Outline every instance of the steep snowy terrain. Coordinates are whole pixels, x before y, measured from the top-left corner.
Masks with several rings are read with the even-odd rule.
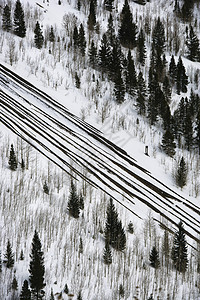
[[[125,290],[124,299],[148,299],[152,293],[154,299],[199,299],[200,280],[197,268],[199,257],[200,216],[199,205],[199,168],[198,155],[177,148],[176,158],[171,159],[159,150],[163,132],[160,125],[150,127],[146,119],[136,113],[132,98],[126,95],[126,101],[121,105],[116,105],[112,92],[113,84],[96,71],[87,66],[87,60],[76,58],[67,44],[70,40],[71,28],[74,16],[86,26],[88,12],[86,2],[78,12],[74,1],[65,1],[60,7],[56,1],[49,0],[49,5],[46,1],[38,2],[43,8],[33,1],[23,1],[28,29],[26,38],[22,39],[1,30],[0,43],[0,97],[1,166],[0,170],[1,204],[0,218],[1,232],[1,253],[5,252],[6,242],[10,239],[15,255],[16,262],[13,270],[8,270],[3,266],[0,294],[3,300],[19,295],[24,279],[28,279],[28,270],[31,242],[35,228],[39,232],[45,256],[45,286],[46,299],[50,298],[51,288],[54,294],[63,291],[66,282],[75,299],[81,289],[83,299],[119,299],[119,287],[121,283]],[[131,220],[134,225],[134,235],[126,230],[127,244],[126,250],[121,253],[112,249],[113,262],[109,267],[103,263],[104,231],[107,205],[110,196],[114,197],[114,201],[125,229]],[[176,225],[180,219],[184,222],[189,255],[189,266],[185,275],[176,273],[170,261],[167,265],[162,256],[163,233],[158,224],[169,229],[169,245],[171,246]],[[131,7],[140,26],[144,17],[151,20],[166,13],[168,22],[172,20],[173,3],[160,0],[157,4],[152,1],[143,6],[131,2]],[[77,221],[68,215],[67,206],[71,176],[77,184],[78,192],[84,195],[85,207]],[[52,24],[61,42],[54,45],[47,42],[47,46],[40,50],[35,48],[33,42],[33,29],[37,18],[41,23],[46,37]],[[175,185],[173,174],[179,159],[184,154],[189,169],[187,186],[180,190]],[[93,38],[99,41],[107,26],[108,13],[103,14],[103,2],[99,2],[98,20],[101,30],[95,34],[86,32],[87,40]],[[23,172],[19,166],[16,172],[11,172],[8,167],[9,150],[12,143],[15,147],[19,163],[23,157],[26,162],[26,168]],[[155,244],[160,251],[161,267],[158,271],[149,267],[149,253]],[[199,64],[183,59],[193,87],[192,79],[194,72],[199,69]],[[81,76],[81,89],[75,88],[75,70]],[[173,92],[171,106],[173,111],[176,107],[180,97]],[[15,273],[18,283],[18,290],[14,293],[10,286]],[[46,195],[42,190],[45,179],[50,187],[50,194]],[[121,10],[124,1],[115,1],[115,13]],[[19,257],[22,248],[26,258],[20,262]],[[149,146],[149,156],[144,155],[145,144]],[[141,68],[147,80],[147,65]],[[83,254],[80,250],[80,237],[83,241]],[[180,40],[182,50],[184,53],[184,40]],[[184,29],[184,24],[180,24],[180,35]],[[151,52],[148,46],[147,51],[148,60]],[[62,299],[68,299],[67,295],[63,292]],[[14,42],[14,52],[10,52]],[[117,29],[117,16],[114,20]],[[166,58],[170,59],[167,51]]]

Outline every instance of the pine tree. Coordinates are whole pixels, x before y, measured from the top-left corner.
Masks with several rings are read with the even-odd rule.
[[[187,91],[188,78],[186,74],[185,68],[182,61],[181,57],[180,55],[177,66],[176,79],[176,84],[177,94],[180,94],[180,92],[186,93]]]
[[[126,91],[131,95],[135,95],[137,90],[137,76],[136,74],[134,62],[131,53],[130,49],[128,52],[127,59],[126,79]]]
[[[10,31],[12,27],[11,18],[11,12],[10,7],[6,4],[3,10],[2,21],[2,26],[3,30]]]
[[[73,43],[75,50],[76,50],[79,45],[79,36],[77,27],[75,24],[73,32]]]
[[[79,90],[81,83],[80,79],[77,73],[76,71],[75,73],[75,84],[76,88],[78,88]]]
[[[49,40],[50,42],[54,42],[55,40],[55,36],[53,26],[51,26],[49,34]]]
[[[184,123],[184,137],[186,145],[187,150],[190,151],[190,150],[193,145],[193,129],[192,118],[188,101],[186,103],[186,113]],[[187,101],[187,98],[186,99]]]
[[[114,0],[104,0],[104,6],[106,10],[111,11],[112,11],[113,7],[113,4]]]
[[[44,194],[45,192],[48,196],[49,194],[49,188],[47,184],[46,179],[45,182],[43,186],[43,187]]]
[[[80,210],[79,202],[79,198],[77,194],[76,187],[72,181],[71,183],[71,187],[70,194],[68,202],[68,207],[69,215],[75,218],[79,218]]]
[[[128,225],[128,232],[132,234],[134,233],[134,230],[133,223],[130,221]]]
[[[5,254],[4,255],[4,262],[7,268],[12,268],[14,265],[14,254],[13,254],[11,245],[9,240],[8,240]]]
[[[158,17],[158,18],[155,25],[153,29],[152,37],[152,41],[154,49],[155,49],[156,53],[157,56],[160,57],[163,55],[165,47],[165,32],[164,27],[160,19],[160,17]]]
[[[77,298],[77,300],[83,300],[81,293],[81,291],[79,291]]]
[[[170,81],[168,77],[169,76],[165,76],[163,84],[163,92],[167,103],[169,104],[171,101],[171,86]]]
[[[113,42],[113,47],[111,53],[111,59],[108,67],[109,71],[109,73],[111,80],[115,81],[116,77],[116,73],[117,74],[122,71],[122,63],[121,65],[122,57],[122,53],[120,44],[117,39]]]
[[[164,234],[162,246],[162,252],[164,256],[165,260],[165,263],[168,264],[169,260],[170,247],[169,244],[169,234],[166,228],[164,231]]]
[[[89,49],[89,61],[92,68],[95,68],[97,65],[97,49],[95,45],[93,40],[92,39],[91,45]]]
[[[172,252],[171,254],[174,265],[178,272],[185,272],[187,268],[188,263],[187,252],[187,246],[185,238],[184,227],[182,221],[180,221],[178,225],[178,230],[175,231],[175,233],[173,243]]]
[[[117,102],[117,103],[121,104],[125,99],[124,100],[125,94],[125,87],[121,72],[120,70],[116,70],[116,74],[114,80],[114,90],[115,98]]]
[[[195,142],[197,146],[199,151],[199,156],[200,154],[200,110],[199,108],[198,113],[196,119],[196,124],[195,131],[196,133]]]
[[[109,244],[106,240],[104,251],[103,254],[103,259],[105,264],[110,265],[112,262],[112,255]]]
[[[193,1],[191,0],[184,0],[183,3],[182,7],[180,11],[180,15],[184,22],[187,22],[191,20],[192,18],[192,13]]]
[[[17,169],[17,161],[14,149],[13,144],[11,144],[10,154],[8,163],[11,170],[14,171]]]
[[[150,256],[150,265],[156,269],[158,268],[160,264],[158,251],[157,250],[155,246],[154,246],[151,251]]]
[[[16,279],[15,274],[12,282],[12,288],[14,291],[18,290],[18,283]]]
[[[96,18],[95,5],[94,0],[90,0],[90,6],[88,19],[87,23],[88,25],[88,29],[90,30],[94,30],[94,28],[96,24]]]
[[[20,295],[20,300],[31,300],[31,292],[28,285],[28,281],[26,280],[24,280],[22,288]]]
[[[26,30],[24,18],[24,13],[20,0],[17,0],[15,5],[14,16],[14,33],[18,36],[24,38],[26,34]]]
[[[29,269],[30,276],[29,277],[31,289],[31,291],[35,298],[36,299],[38,300],[43,298],[45,293],[43,289],[46,285],[44,281],[45,268],[44,263],[44,255],[42,249],[41,250],[42,246],[37,232],[36,229],[34,235],[32,242],[32,247],[30,256],[31,260],[30,262]]]
[[[133,21],[133,17],[131,12],[130,7],[128,3],[128,0],[125,0],[124,5],[122,9],[121,16],[121,23],[118,34],[119,35],[119,39],[122,45],[123,46],[128,48],[131,49],[136,46],[136,42],[137,28],[136,24]]]
[[[144,34],[142,28],[141,29],[138,36],[137,45],[137,52],[138,62],[143,66],[145,63],[146,54],[145,39]]]
[[[199,61],[200,59],[200,54],[199,41],[196,34],[195,34],[192,26],[190,24],[190,30],[189,35],[186,40],[186,45],[188,49],[188,59],[192,60],[193,61]]]
[[[69,289],[67,284],[66,282],[64,289],[64,293],[67,294],[69,293]]]
[[[137,102],[136,106],[139,113],[139,114],[144,115],[145,115],[146,109],[146,87],[144,79],[141,71],[140,71],[138,76],[137,87],[137,95],[136,102]]]
[[[176,144],[174,140],[174,136],[171,130],[169,129],[167,129],[164,134],[162,139],[162,143],[161,146],[164,152],[171,157],[173,157],[175,154]]]
[[[82,56],[85,56],[86,43],[85,34],[84,28],[82,23],[81,23],[79,28],[78,37],[78,46],[80,50]]]
[[[82,194],[82,192],[79,197],[79,206],[82,211],[84,208],[84,198]]]
[[[118,214],[113,203],[113,201],[111,198],[107,210],[107,218],[104,232],[105,236],[106,243],[110,244],[111,246],[117,250],[119,250],[121,251],[125,249],[126,243],[126,238],[125,233],[120,220],[118,220]]]
[[[107,35],[105,34],[103,34],[99,51],[98,55],[99,61],[99,65],[102,71],[105,72],[109,71],[110,64],[111,58],[111,49],[107,39]]]
[[[23,250],[21,250],[19,259],[22,260],[24,260],[24,255]]]
[[[176,74],[177,72],[175,60],[173,54],[170,61],[169,70],[169,74],[171,83],[174,84],[176,79]]]
[[[26,170],[25,169],[25,163],[23,158],[22,157],[21,166],[22,171]]]
[[[108,19],[108,24],[106,33],[108,41],[111,47],[112,47],[114,42],[116,39],[115,31],[114,27],[112,14],[111,13]]]
[[[182,187],[186,185],[187,179],[187,169],[185,161],[183,157],[182,157],[179,165],[177,169],[176,176],[176,182],[178,186],[182,188]]]
[[[35,26],[34,33],[35,34],[34,37],[35,46],[39,49],[41,49],[43,45],[44,38],[42,32],[42,30],[41,30],[39,22],[37,21]]]

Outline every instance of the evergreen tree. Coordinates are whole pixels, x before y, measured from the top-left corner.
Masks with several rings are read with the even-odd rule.
[[[129,222],[128,227],[128,232],[132,234],[134,233],[134,229],[133,224],[132,222]]]
[[[67,283],[66,282],[64,289],[64,293],[67,294],[69,293],[69,291]]]
[[[47,184],[46,179],[45,182],[43,186],[43,189],[44,193],[49,194],[49,188]]]
[[[22,171],[24,171],[25,167],[25,163],[23,158],[22,157],[21,166]]]
[[[84,208],[84,198],[82,194],[80,194],[79,199],[79,206],[82,211]]]
[[[28,285],[28,281],[26,280],[24,280],[22,288],[20,295],[20,300],[31,300],[31,292]]]
[[[11,170],[14,171],[17,169],[17,161],[14,149],[13,144],[11,144],[10,154],[8,163]]]
[[[119,69],[117,71],[116,69],[116,74],[114,80],[114,92],[117,103],[121,104],[125,99],[124,100],[125,94],[125,87],[121,72]]]
[[[126,79],[126,90],[129,94],[134,95],[136,94],[137,88],[137,76],[136,74],[134,62],[131,53],[130,49],[128,52],[127,58],[127,62]]]
[[[160,57],[163,55],[165,47],[165,32],[164,27],[160,19],[160,17],[158,17],[158,18],[155,25],[153,29],[152,37],[152,41],[154,49],[155,49],[156,53],[157,56]]]
[[[160,264],[158,251],[157,250],[155,246],[154,246],[151,251],[150,256],[150,265],[153,267],[157,269],[158,268]]]
[[[158,116],[158,105],[160,98],[160,87],[156,78],[158,77],[154,76],[150,82],[149,88],[150,92],[149,99],[148,97],[147,110],[147,116],[150,121],[150,124],[153,125],[156,123]]]
[[[93,40],[92,39],[91,45],[89,49],[89,61],[92,68],[95,68],[97,65],[97,49],[95,45]]]
[[[164,152],[171,157],[173,157],[175,154],[176,144],[174,140],[174,136],[171,130],[169,129],[167,129],[164,134],[162,139],[162,143],[161,146]]]
[[[105,264],[110,265],[112,262],[112,255],[109,244],[106,240],[104,251],[103,254],[103,259]]]
[[[82,23],[81,23],[79,28],[78,37],[78,46],[80,50],[82,56],[85,56],[86,43],[85,34],[84,28]]]
[[[15,5],[14,16],[14,33],[18,36],[24,38],[26,34],[26,30],[24,18],[24,13],[20,0],[17,0]]]
[[[192,117],[190,111],[189,103],[187,101],[186,108],[186,114],[184,124],[184,136],[187,150],[190,151],[190,150],[193,145],[193,130]]]
[[[75,218],[78,218],[80,213],[79,198],[77,194],[76,187],[72,181],[71,183],[71,187],[70,194],[68,202],[68,207],[69,215]]]
[[[79,12],[81,8],[81,1],[79,0],[77,2],[77,8]]]
[[[79,291],[78,295],[77,300],[83,300],[81,293],[81,291]]]
[[[113,7],[113,4],[114,0],[104,0],[104,6],[106,10],[111,11],[112,11]]]
[[[43,45],[44,39],[41,28],[40,29],[40,25],[38,21],[37,21],[35,26],[34,33],[35,34],[34,37],[35,46],[39,49],[41,49]]]
[[[162,252],[164,256],[166,264],[168,264],[169,260],[170,247],[169,244],[169,235],[167,229],[165,229],[164,232],[164,234],[162,248]]]
[[[169,74],[171,83],[174,84],[176,79],[176,74],[177,72],[176,65],[173,54],[170,61],[169,70]]]
[[[180,92],[186,93],[187,91],[188,78],[186,74],[185,68],[182,61],[181,57],[180,56],[178,62],[177,66],[176,79],[176,84],[177,94],[180,94]]]
[[[106,243],[110,244],[111,246],[117,250],[121,250],[120,251],[124,250],[124,249],[126,245],[126,238],[125,234],[121,221],[118,220],[118,214],[113,203],[113,201],[111,198],[107,210],[107,218],[106,222],[105,231],[104,229]]]
[[[24,260],[24,255],[23,250],[21,250],[19,259],[22,260]]]
[[[122,63],[121,65],[122,58],[122,54],[121,47],[117,39],[113,42],[113,47],[111,53],[111,59],[108,67],[109,69],[109,73],[111,80],[115,81],[117,73],[122,71]]]
[[[179,145],[179,147],[181,143],[180,143],[182,138],[184,134],[185,123],[186,113],[186,103],[184,98],[182,97],[180,101],[177,109],[174,113],[174,131],[177,139],[178,139]]]
[[[54,42],[55,40],[55,36],[53,26],[51,26],[49,34],[49,40],[50,42]]]
[[[11,12],[10,7],[6,4],[3,10],[2,21],[2,26],[3,30],[10,31],[12,27],[11,18]]]
[[[76,24],[74,27],[73,34],[73,43],[75,50],[79,45],[79,40],[78,42],[79,38],[78,31]]]
[[[138,110],[139,114],[144,115],[145,115],[146,107],[146,87],[144,79],[141,71],[140,71],[138,76],[137,87],[137,95],[136,102],[137,102],[136,106]]]
[[[12,288],[14,291],[18,290],[18,283],[16,279],[15,274],[12,282]]]
[[[185,161],[183,157],[182,157],[179,165],[177,169],[176,176],[176,182],[178,186],[182,188],[182,187],[186,185],[187,177],[187,169]]]
[[[116,39],[115,31],[113,23],[113,18],[111,13],[108,19],[108,25],[106,33],[108,41],[111,47],[112,47],[114,42]]]
[[[31,260],[30,262],[29,269],[30,276],[29,277],[31,289],[31,291],[35,298],[33,298],[38,300],[43,298],[45,293],[43,289],[46,285],[44,281],[45,268],[44,263],[44,254],[43,254],[41,242],[38,235],[37,231],[35,230],[34,236],[32,242],[32,247],[30,256]]]
[[[99,61],[99,65],[102,71],[105,72],[109,71],[110,64],[111,58],[111,49],[107,39],[107,35],[105,34],[103,34],[99,51],[98,55]]]
[[[178,230],[176,230],[174,237],[173,243],[172,252],[171,254],[174,265],[178,272],[185,272],[187,268],[188,263],[187,252],[187,246],[185,238],[184,227],[182,221],[180,221],[178,225]]]
[[[170,81],[168,77],[169,76],[165,76],[163,84],[163,92],[167,103],[169,104],[171,101],[171,86]]]
[[[138,36],[137,44],[138,62],[143,66],[145,63],[146,54],[145,39],[144,34],[142,28],[141,29]]]
[[[88,19],[87,23],[88,25],[88,29],[90,30],[94,30],[94,28],[96,24],[96,18],[95,5],[94,0],[90,0],[90,6]]]
[[[78,88],[79,90],[81,83],[80,79],[77,73],[76,71],[75,73],[75,84],[76,88]]]
[[[5,254],[4,255],[4,262],[7,268],[12,268],[14,265],[14,254],[13,254],[11,245],[9,240],[8,240]]]
[[[199,61],[200,59],[200,54],[199,41],[196,34],[195,34],[192,26],[190,24],[190,30],[189,35],[186,39],[186,45],[188,49],[188,59],[192,60],[193,61]]]
[[[137,28],[136,24],[133,22],[133,18],[132,14],[130,10],[130,7],[128,3],[128,0],[125,0],[124,5],[122,9],[121,18],[121,23],[118,34],[119,35],[119,39],[122,45],[123,46],[128,48],[131,49],[136,46],[136,42]]]
[[[183,20],[184,21],[186,22],[191,20],[192,18],[192,13],[193,1],[191,0],[184,0],[183,3],[182,7],[180,11],[180,15]]]

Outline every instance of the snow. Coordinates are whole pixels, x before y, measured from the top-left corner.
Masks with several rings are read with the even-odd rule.
[[[85,207],[78,221],[69,217],[67,213],[67,196],[69,192],[70,178],[65,172],[18,138],[1,123],[1,156],[0,161],[1,183],[1,244],[3,253],[8,238],[10,238],[17,258],[21,249],[25,251],[25,261],[17,261],[15,267],[20,291],[24,279],[28,278],[28,267],[31,242],[35,227],[39,231],[45,255],[46,279],[47,284],[46,293],[49,297],[52,287],[54,293],[62,291],[66,282],[73,293],[77,295],[80,288],[84,299],[117,299],[117,289],[122,282],[125,287],[126,293],[125,299],[132,300],[137,294],[139,299],[147,299],[152,292],[162,299],[167,299],[167,295],[177,288],[175,299],[200,299],[198,288],[194,286],[198,280],[197,274],[194,270],[195,260],[195,255],[191,258],[193,270],[189,270],[185,277],[189,277],[190,271],[194,274],[192,279],[183,281],[182,276],[171,271],[169,275],[164,278],[166,274],[160,270],[158,274],[148,266],[149,252],[156,240],[160,248],[163,233],[156,224],[156,232],[147,238],[144,233],[145,222],[149,215],[159,221],[163,221],[159,214],[153,213],[149,208],[136,198],[132,198],[126,195],[120,195],[121,190],[105,189],[117,200],[134,211],[141,219],[136,217],[117,202],[115,204],[126,228],[130,220],[133,220],[135,231],[133,235],[127,234],[127,251],[123,253],[113,253],[113,263],[109,268],[102,263],[102,256],[104,244],[103,236],[99,231],[104,228],[106,208],[109,198],[99,189],[92,188],[83,180],[79,179],[77,183],[79,190],[86,184]],[[122,175],[128,177],[128,182],[132,184],[133,178],[109,161],[113,155],[116,162],[120,162],[138,175],[165,190],[171,189],[179,195],[182,203],[174,201],[174,209],[179,205],[183,214],[192,212],[185,206],[181,196],[199,207],[199,195],[194,199],[194,183],[189,181],[187,186],[181,190],[176,188],[172,175],[177,159],[183,152],[177,153],[177,158],[173,159],[167,157],[158,149],[162,136],[162,130],[157,127],[149,127],[146,120],[136,114],[134,106],[129,98],[120,106],[116,106],[113,100],[110,84],[106,81],[100,83],[100,95],[97,100],[98,108],[91,94],[92,88],[96,89],[96,83],[92,82],[92,69],[86,70],[70,57],[68,52],[62,52],[61,61],[48,54],[48,50],[38,50],[31,46],[31,33],[23,42],[29,51],[18,53],[18,59],[10,68],[7,54],[9,34],[4,35],[4,44],[0,53],[0,62],[45,92],[67,108],[71,112],[80,117],[101,131],[106,138],[124,149],[137,163],[166,186],[164,187],[146,174],[129,164],[104,146],[92,139],[88,141],[95,144],[95,154],[101,152],[98,156],[98,161],[109,163],[112,169],[116,168]],[[47,114],[53,117],[72,129],[76,131],[78,127],[44,104],[29,93],[12,86],[12,91],[1,85],[1,90],[13,97],[13,91],[17,93],[14,97],[15,101],[29,109],[31,113],[43,121],[44,137],[31,130],[21,119],[21,124],[33,135],[50,148],[53,153],[48,154],[50,159],[55,160],[62,168],[66,168],[65,164],[56,159],[54,153],[66,160],[62,152],[56,146],[52,147],[52,142],[47,143],[47,139],[51,132],[50,127],[55,128],[53,138],[68,147],[56,134],[67,134],[47,118]],[[36,1],[45,7],[46,12],[37,7],[34,1],[29,1],[30,5],[41,11],[41,20],[43,27],[54,25],[59,34],[66,35],[62,25],[63,15],[67,13],[75,14],[80,22],[87,22],[83,7],[78,13],[73,2],[58,6],[57,1],[50,0],[50,5],[41,1]],[[20,161],[22,155],[29,159],[29,168],[24,173],[19,169],[15,173],[11,173],[7,166],[9,147],[12,142],[18,150]],[[143,7],[131,2],[131,8],[141,16],[151,8],[155,17],[160,9],[164,17],[165,10],[170,11],[168,7],[162,10],[151,3]],[[3,275],[5,286],[0,287],[0,292],[4,295],[11,281],[12,275],[3,267]],[[75,89],[72,69],[79,71],[81,75],[81,90]],[[187,73],[200,67],[199,63],[193,63],[182,57]],[[102,125],[101,111],[109,98],[111,102],[105,120]],[[43,193],[42,188],[45,179],[48,179],[51,191],[49,197]],[[84,239],[84,254],[78,254],[79,239],[81,235]],[[189,219],[196,218],[194,227],[199,230],[199,215],[193,212]],[[99,14],[100,30],[106,30],[106,23]],[[174,110],[181,96],[173,96],[173,104]],[[103,184],[97,181],[92,175],[88,175],[90,180],[104,188]],[[78,130],[76,134],[81,134],[84,141],[88,139],[83,130]],[[149,148],[149,156],[144,156],[144,148],[147,144]],[[147,193],[144,198],[149,201],[156,196]],[[73,161],[73,166],[78,170],[87,173]],[[124,1],[118,1],[118,11],[120,11]],[[75,143],[79,144],[77,138],[70,150],[75,152]],[[111,179],[121,182],[116,176],[110,174]],[[196,243],[188,238],[189,243],[196,247]],[[21,42],[18,38],[14,36],[16,45]],[[102,158],[107,150],[109,159]],[[28,99],[31,103],[25,103],[21,97]],[[174,216],[173,220],[177,223],[180,217]],[[83,141],[76,154],[82,151]],[[198,159],[194,158],[193,165],[198,164]],[[164,205],[163,212],[167,213],[168,208]],[[26,7],[28,1],[22,1]],[[47,81],[47,74],[49,74],[49,85]],[[136,204],[130,204],[129,198]],[[196,180],[200,180],[198,172]],[[140,190],[136,195],[142,195]],[[42,115],[41,110],[47,112]],[[65,294],[63,299],[69,298]],[[146,293],[144,286],[146,282]],[[12,115],[13,120],[17,119]],[[141,191],[146,187],[142,186]]]

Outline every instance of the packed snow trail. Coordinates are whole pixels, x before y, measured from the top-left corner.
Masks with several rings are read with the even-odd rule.
[[[105,138],[100,131],[69,112],[65,107],[42,91],[1,64],[0,65],[0,121],[15,133],[30,144],[64,170],[70,174],[76,179],[76,175],[85,180],[93,186],[100,189],[112,197],[135,215],[141,219],[144,215],[143,211],[148,207],[155,211],[159,216],[155,219],[161,223],[160,216],[165,218],[170,222],[175,225],[181,220],[185,223],[186,234],[193,239],[199,242],[198,236],[200,235],[200,211],[198,207],[190,201],[171,189],[154,177],[123,150]]]

